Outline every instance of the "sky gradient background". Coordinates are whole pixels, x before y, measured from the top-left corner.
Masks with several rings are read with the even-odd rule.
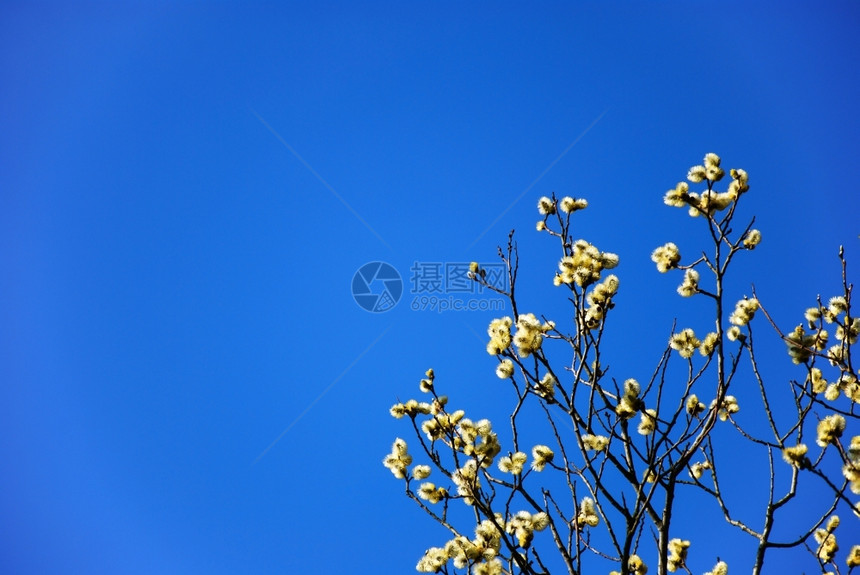
[[[534,232],[537,197],[553,193],[588,198],[591,207],[579,216],[578,235],[621,257],[614,368],[618,377],[648,377],[676,317],[695,328],[696,305],[673,292],[681,278],[659,275],[648,257],[653,248],[668,241],[694,247],[702,237],[696,221],[662,204],[662,196],[708,151],[749,172],[751,188],[741,211],[764,233],[762,246],[739,260],[733,285],[740,298],[753,281],[768,309],[790,330],[817,295],[834,296],[839,286],[838,245],[845,245],[850,265],[860,265],[857,192],[852,171],[860,154],[859,10],[852,3],[800,4],[694,3],[548,3],[526,9],[515,4],[275,3],[82,3],[48,3],[0,6],[0,494],[0,570],[4,573],[410,573],[423,551],[446,537],[401,494],[401,486],[380,463],[395,436],[408,437],[408,425],[387,415],[392,402],[414,396],[425,368],[435,367],[438,386],[477,420],[499,390],[494,360],[484,353],[486,324],[501,313],[413,311],[409,268],[416,262],[491,262],[509,230],[516,228],[522,260],[521,307],[564,320],[564,301],[550,283],[558,257],[551,240]],[[386,260],[403,275],[405,294],[393,311],[374,315],[358,308],[349,291],[353,275],[363,263]],[[778,343],[777,378],[797,377]],[[712,568],[715,556],[690,557],[694,573]],[[729,563],[743,544],[722,554]]]

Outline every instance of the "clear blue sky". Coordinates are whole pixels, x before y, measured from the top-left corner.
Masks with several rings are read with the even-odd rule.
[[[621,256],[618,340],[633,330],[644,339],[615,361],[619,376],[647,378],[675,318],[694,324],[695,305],[673,294],[679,278],[659,276],[647,256],[664,241],[696,246],[696,223],[662,204],[662,195],[711,150],[751,174],[744,216],[755,215],[765,241],[737,267],[737,297],[754,281],[764,301],[789,330],[820,291],[827,297],[838,288],[837,245],[860,267],[857,190],[852,171],[860,154],[860,9],[848,2],[807,7],[794,3],[542,3],[285,3],[43,3],[0,6],[0,572],[12,574],[410,573],[423,550],[446,539],[407,499],[381,462],[395,435],[408,437],[405,423],[388,417],[389,405],[417,394],[417,381],[431,365],[448,394],[477,418],[500,386],[484,348],[487,322],[501,313],[412,311],[412,263],[491,262],[510,229],[517,228],[523,263],[522,305],[529,312],[565,315],[551,280],[558,256],[534,230],[536,198],[551,192],[588,198],[592,206],[581,215],[580,235]],[[380,259],[402,274],[405,292],[395,309],[374,315],[359,308],[349,291],[357,268]],[[691,562],[695,573],[714,566],[710,555]]]

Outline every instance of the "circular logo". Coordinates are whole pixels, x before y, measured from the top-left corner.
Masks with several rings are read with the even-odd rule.
[[[387,311],[396,306],[400,299],[403,291],[403,283],[400,275],[394,267],[384,262],[372,262],[364,265],[356,271],[352,281],[352,294],[357,304],[364,309],[373,313],[379,313]]]

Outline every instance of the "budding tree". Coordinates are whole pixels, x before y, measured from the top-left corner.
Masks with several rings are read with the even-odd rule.
[[[427,551],[417,564],[418,572],[475,574],[606,573],[641,575],[647,572],[690,572],[687,559],[696,555],[713,567],[709,574],[726,574],[729,566],[719,559],[722,541],[698,537],[694,524],[677,518],[693,515],[700,525],[719,521],[754,542],[748,562],[731,568],[759,573],[788,549],[806,549],[809,565],[797,568],[845,574],[860,564],[860,545],[839,549],[838,535],[858,535],[857,504],[851,494],[860,494],[860,436],[847,433],[860,416],[860,381],[851,355],[860,331],[860,317],[852,316],[852,293],[841,248],[842,290],[829,299],[812,300],[800,326],[784,329],[752,292],[746,295],[733,293],[726,279],[734,262],[758,245],[763,235],[751,225],[740,225],[738,208],[749,189],[747,172],[731,169],[726,192],[715,189],[725,176],[719,156],[708,153],[664,199],[666,205],[684,209],[707,229],[708,242],[698,258],[687,262],[674,242],[656,248],[651,256],[659,272],[682,274],[678,295],[695,298],[713,328],[698,335],[679,318],[662,353],[642,376],[617,376],[609,369],[616,351],[604,344],[604,333],[619,328],[611,320],[621,280],[610,272],[620,259],[573,235],[575,221],[588,202],[571,198],[540,198],[538,229],[560,249],[560,262],[553,281],[571,306],[566,326],[524,309],[534,304],[516,299],[518,255],[512,234],[500,255],[509,276],[504,288],[489,284],[479,265],[472,263],[470,278],[508,299],[513,314],[490,322],[487,352],[495,362],[496,375],[509,384],[511,405],[504,428],[449,404],[443,381],[431,368],[420,382],[423,399],[394,404],[391,415],[411,422],[413,440],[396,439],[383,464],[403,483],[406,495],[451,535]],[[756,337],[781,337],[797,375],[788,381],[772,378],[756,353]],[[765,473],[738,474],[739,445],[745,455],[759,458]],[[738,481],[746,482],[740,490],[763,495],[753,503],[734,501]],[[761,414],[752,425],[738,415],[741,408]]]

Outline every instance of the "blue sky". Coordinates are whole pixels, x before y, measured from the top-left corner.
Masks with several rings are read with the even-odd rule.
[[[737,265],[734,288],[740,298],[754,281],[764,302],[789,330],[818,294],[834,295],[839,286],[837,246],[845,244],[850,263],[860,261],[857,196],[851,171],[860,152],[859,10],[849,2],[808,7],[797,3],[545,3],[527,8],[515,3],[254,3],[46,3],[0,6],[0,421],[0,569],[5,573],[409,573],[425,548],[445,542],[444,535],[402,496],[400,486],[379,462],[406,425],[387,416],[390,404],[415,395],[422,372],[432,366],[449,396],[472,412],[492,411],[499,384],[483,340],[492,311],[414,311],[410,268],[415,263],[491,262],[509,230],[516,228],[523,268],[522,307],[564,319],[564,307],[550,281],[558,258],[549,241],[535,232],[537,197],[551,193],[588,198],[579,235],[621,256],[617,371],[624,376],[647,378],[675,318],[694,324],[697,307],[673,293],[679,278],[657,275],[648,254],[667,240],[692,246],[703,238],[694,221],[662,204],[662,195],[711,150],[751,174],[744,212],[765,235],[761,246]],[[358,307],[349,290],[357,268],[370,261],[388,261],[404,278],[404,294],[395,309],[374,315]],[[788,360],[778,355],[776,377],[793,377]],[[694,573],[714,566],[710,556],[695,560]]]

